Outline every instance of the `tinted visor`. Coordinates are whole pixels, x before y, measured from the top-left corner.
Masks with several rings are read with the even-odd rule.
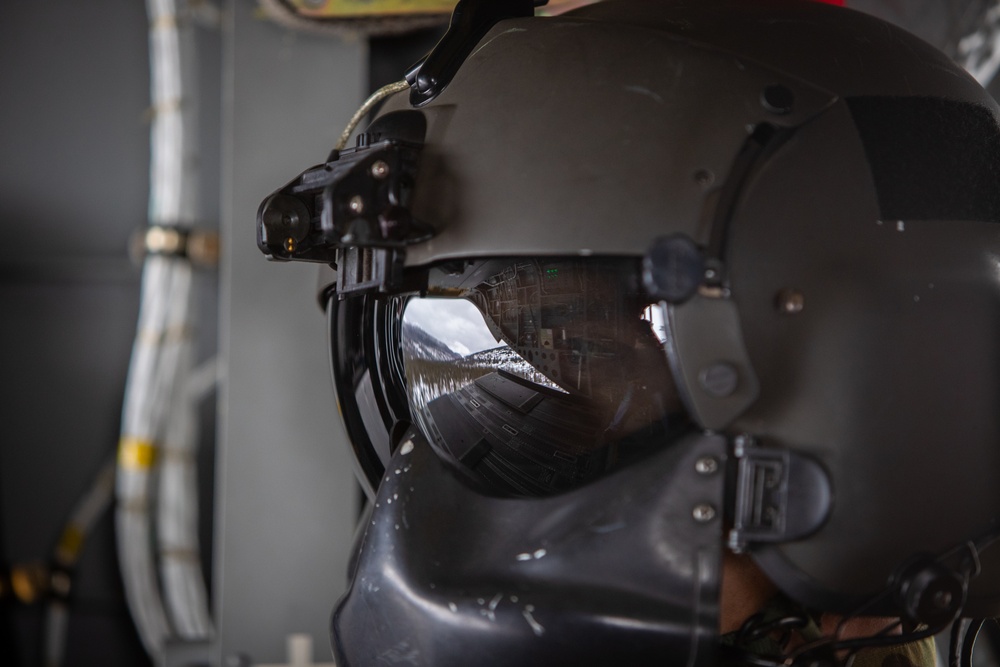
[[[667,363],[663,312],[659,304],[652,304],[639,287],[637,259],[555,259],[483,260],[431,275],[425,296],[409,298],[402,312],[401,349],[410,413],[439,455],[492,492],[519,495],[545,495],[573,488],[663,442],[687,424]]]

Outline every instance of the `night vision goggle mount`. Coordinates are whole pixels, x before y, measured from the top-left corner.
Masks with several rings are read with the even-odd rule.
[[[424,121],[404,111],[389,115],[404,118],[402,133],[371,130],[358,136],[356,148],[332,152],[326,163],[311,167],[263,201],[258,211],[258,247],[271,260],[324,262],[336,266],[338,273],[337,293],[342,297],[350,293],[374,290],[385,292],[401,283],[406,246],[429,239],[434,229],[413,217],[409,208],[409,198],[414,185],[422,142],[414,137],[423,135]],[[475,46],[492,27],[504,19],[531,16],[536,6],[544,5],[547,0],[459,0],[448,30],[433,50],[405,73],[412,107],[426,105],[444,89]]]
[[[430,238],[434,230],[412,217],[408,201],[415,181],[421,145],[416,143],[386,139],[371,144],[372,134],[361,134],[356,148],[332,153],[328,162],[310,168],[264,200],[258,211],[258,246],[269,259],[309,261],[336,265],[338,272],[338,294],[374,289],[383,290],[400,279],[406,246]]]

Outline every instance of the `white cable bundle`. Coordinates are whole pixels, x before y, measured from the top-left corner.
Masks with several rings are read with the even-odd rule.
[[[160,560],[160,572],[168,611],[178,637],[185,640],[204,639],[212,633],[212,626],[200,563],[198,537],[198,504],[196,455],[197,433],[196,409],[200,398],[207,392],[197,387],[193,377],[177,385],[172,403],[174,407],[164,440],[164,453],[161,458],[160,469],[157,534]],[[189,345],[185,351],[188,358],[182,361],[182,367],[189,369],[193,351]]]
[[[138,331],[133,348],[126,391],[118,459],[116,524],[119,556],[128,604],[146,651],[158,659],[171,632],[159,593],[152,547],[150,505],[158,452],[168,413],[169,402],[178,369],[168,361],[177,354],[166,354],[168,348],[179,348],[179,340],[168,341],[169,303],[174,281],[178,260],[153,255],[145,261]]]
[[[982,86],[987,87],[995,77],[1000,67],[1000,2],[995,2],[984,14],[976,31],[962,38],[958,45],[958,61]]]
[[[118,459],[116,524],[119,556],[128,603],[146,651],[161,664],[168,638],[198,639],[208,637],[212,631],[198,549],[196,475],[193,463],[196,436],[194,396],[186,388],[194,358],[191,309],[192,269],[187,258],[149,255],[144,263],[139,321],[127,381]],[[180,27],[175,0],[147,0],[150,34],[152,111],[149,224],[166,227],[193,224],[196,220],[197,190],[193,80],[184,73],[192,71],[193,47],[190,27]],[[155,531],[162,569],[158,578],[153,539]],[[167,605],[160,595],[161,578]],[[153,530],[154,515],[159,525]]]

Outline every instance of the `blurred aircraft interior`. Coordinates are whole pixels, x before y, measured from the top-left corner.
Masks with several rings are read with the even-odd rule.
[[[0,420],[0,665],[154,665],[161,667],[331,664],[328,633],[329,614],[344,585],[360,497],[328,375],[325,323],[316,298],[316,268],[300,264],[268,264],[255,246],[255,216],[261,200],[311,160],[322,162],[367,93],[401,77],[435,43],[447,24],[448,0],[425,0],[421,14],[400,14],[400,0],[169,0],[36,3],[10,0],[0,5],[0,228],[8,241],[0,251]],[[993,0],[846,0],[845,5],[901,24],[960,61],[996,95],[994,76],[1000,64],[1000,2]]]

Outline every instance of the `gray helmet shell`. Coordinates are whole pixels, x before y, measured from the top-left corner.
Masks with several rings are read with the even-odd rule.
[[[992,105],[977,83],[925,42],[876,19],[850,10],[806,2],[655,2],[608,0],[563,16],[506,20],[489,32],[439,97],[420,111],[427,120],[426,145],[413,205],[414,216],[436,227],[435,239],[408,250],[408,266],[469,255],[644,254],[654,236],[680,231],[699,241],[708,233],[707,216],[750,131],[762,123],[795,128],[849,96],[941,96]],[[761,98],[768,87],[784,87],[794,98],[788,109],[769,107]],[[406,94],[398,94],[382,113],[409,107]],[[792,19],[774,21],[775,12]],[[858,170],[864,163],[839,167]]]
[[[427,120],[424,155],[413,201],[414,216],[436,228],[433,239],[406,249],[408,267],[466,257],[612,254],[642,256],[657,237],[682,233],[712,254],[725,270],[725,291],[671,307],[679,317],[701,299],[723,298],[735,305],[746,354],[760,390],[752,401],[711,428],[752,435],[765,445],[792,449],[820,461],[832,481],[834,500],[829,520],[809,538],[751,548],[760,565],[781,587],[807,605],[846,610],[880,592],[907,561],[918,553],[941,554],[995,528],[1000,515],[1000,361],[997,357],[998,277],[1000,273],[1000,210],[990,188],[1000,151],[996,103],[970,77],[926,43],[881,21],[850,10],[807,2],[609,0],[557,18],[504,20],[486,35],[446,89],[431,104],[414,111],[400,94],[380,114],[419,113]],[[1000,614],[1000,553],[981,554],[982,574],[970,584],[968,615]],[[750,168],[741,170],[740,155],[762,125],[784,134]],[[780,295],[796,296],[790,308]]]

